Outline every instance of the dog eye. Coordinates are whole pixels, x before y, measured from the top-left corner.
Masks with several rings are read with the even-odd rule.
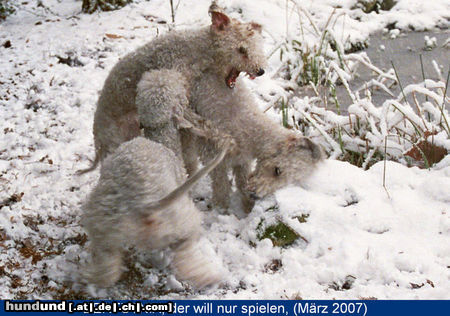
[[[275,167],[274,172],[275,176],[280,176],[281,174],[281,169],[279,167]]]
[[[240,53],[244,55],[247,55],[248,53],[247,49],[245,47],[241,46],[241,48],[240,46],[238,50],[239,52]]]

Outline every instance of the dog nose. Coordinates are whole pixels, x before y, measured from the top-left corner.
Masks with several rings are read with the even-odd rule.
[[[264,69],[260,68],[257,73],[257,76],[261,76],[265,73]]]

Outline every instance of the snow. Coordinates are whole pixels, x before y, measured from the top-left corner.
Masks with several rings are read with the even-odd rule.
[[[434,37],[424,36],[425,45],[425,49],[430,50],[437,46],[437,41],[436,37]]]
[[[4,205],[0,210],[0,298],[152,298],[269,299],[302,297],[322,299],[343,298],[450,299],[450,155],[430,170],[410,168],[395,162],[379,162],[366,171],[345,162],[327,159],[303,187],[287,187],[257,204],[251,214],[245,217],[236,202],[228,215],[218,210],[204,211],[206,235],[202,241],[205,251],[214,251],[224,270],[225,286],[200,292],[193,291],[176,279],[167,267],[170,254],[156,254],[151,265],[132,254],[128,263],[130,271],[118,285],[108,290],[95,289],[82,283],[82,265],[86,262],[88,242],[79,223],[82,203],[98,179],[98,171],[79,177],[74,172],[87,166],[93,157],[92,122],[98,93],[109,71],[120,57],[172,27],[180,29],[208,24],[208,0],[180,1],[174,27],[169,23],[171,19],[169,2],[164,0],[137,1],[117,11],[85,15],[80,13],[81,1],[44,0],[44,7],[36,7],[36,0],[20,5],[16,13],[0,24],[0,200]],[[270,96],[281,94],[287,83],[272,76],[280,66],[278,47],[285,39],[297,36],[300,22],[305,29],[304,40],[310,43],[317,41],[313,28],[306,18],[307,13],[320,31],[324,28],[333,10],[337,7],[334,34],[346,43],[366,41],[371,33],[382,31],[390,23],[396,22],[396,35],[409,28],[419,30],[448,26],[450,3],[446,0],[427,2],[420,0],[400,0],[392,10],[366,15],[359,10],[351,10],[356,1],[306,0],[296,7],[280,0],[260,0],[257,4],[242,0],[223,0],[231,17],[263,23],[266,49],[271,56],[269,73],[249,84],[261,98],[259,104],[263,110],[269,108]],[[285,248],[274,247],[269,239],[257,240],[257,228],[263,218],[266,225],[281,220],[304,238]],[[208,199],[210,194],[209,182],[205,179],[194,193]],[[449,149],[448,135],[436,134],[436,142]],[[342,286],[349,276],[355,279],[350,289],[344,291]],[[380,109],[362,109],[353,104],[354,111],[379,113]],[[63,57],[75,62],[74,67],[59,62]],[[307,214],[307,223],[300,223],[295,217]],[[307,106],[312,99],[304,98],[295,101]],[[282,265],[275,269],[268,268],[276,259]],[[266,113],[279,121],[280,116],[273,111]],[[409,88],[418,92],[424,86],[416,85]],[[10,49],[2,46],[8,39],[11,43]],[[278,210],[266,211],[277,204]],[[198,202],[203,210],[205,202]]]

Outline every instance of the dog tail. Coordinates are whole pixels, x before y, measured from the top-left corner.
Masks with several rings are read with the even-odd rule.
[[[178,187],[163,198],[157,201],[153,201],[146,205],[146,209],[152,209],[163,208],[168,206],[179,198],[193,187],[200,179],[206,175],[216,167],[223,159],[227,153],[230,148],[232,141],[226,141],[220,153],[205,166],[190,177],[180,186]]]
[[[100,161],[100,155],[97,151],[95,154],[95,158],[91,166],[85,169],[78,170],[75,174],[79,176],[85,174],[92,171],[96,169]]]

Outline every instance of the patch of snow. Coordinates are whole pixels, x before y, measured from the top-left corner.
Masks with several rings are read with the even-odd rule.
[[[145,260],[130,262],[124,280],[111,289],[101,290],[83,284],[81,278],[89,244],[80,225],[81,205],[98,179],[98,170],[83,176],[76,176],[76,171],[86,167],[93,157],[92,122],[98,94],[109,71],[122,56],[173,27],[179,29],[207,25],[209,0],[181,1],[172,26],[170,8],[167,0],[137,1],[120,10],[89,15],[81,14],[81,1],[44,0],[39,8],[34,0],[19,5],[16,13],[0,24],[0,116],[2,120],[0,131],[0,242],[0,298],[52,298],[67,297],[152,298],[172,299],[187,298],[234,299],[257,298],[273,299],[298,297],[307,298],[395,298],[450,299],[450,229],[450,159],[448,155],[432,170],[412,169],[391,161],[386,164],[386,189],[383,185],[384,164],[379,162],[366,171],[344,162],[326,160],[303,187],[287,187],[257,204],[247,217],[240,216],[238,206],[225,216],[216,210],[205,211],[205,239],[202,247],[224,266],[226,285],[197,293],[177,280],[167,267],[169,260],[161,253],[155,264],[147,265]],[[369,35],[395,22],[395,34],[410,27],[419,30],[446,25],[450,5],[447,0],[437,0],[426,3],[420,0],[400,0],[392,10],[370,15],[351,9],[356,1],[306,0],[289,6],[286,14],[286,0],[261,0],[256,4],[242,0],[223,1],[230,16],[248,21],[254,20],[264,25],[266,52],[272,54],[267,75],[249,84],[261,98],[261,109],[267,109],[272,96],[281,94],[286,83],[271,77],[280,65],[278,48],[285,40],[296,36],[302,24],[305,42],[318,43],[310,18],[321,31],[332,13],[336,9],[334,35],[347,44],[366,41]],[[274,247],[269,239],[258,240],[256,229],[263,218],[266,223],[284,222],[305,239],[285,248]],[[195,195],[209,198],[209,182],[205,179],[196,190]],[[450,148],[447,136],[443,132],[434,138],[445,148]],[[351,288],[345,291],[338,288],[350,275],[355,279]],[[277,259],[280,267],[274,272],[266,267]],[[309,214],[306,223],[300,223],[294,217]],[[274,111],[267,111],[275,120],[280,118]],[[276,204],[279,211],[266,211]],[[308,103],[312,99],[302,99],[297,102]],[[11,47],[2,46],[7,41],[11,41]]]
[[[436,37],[430,37],[426,35],[425,37],[424,35],[425,48],[426,50],[430,50],[437,46],[437,41]]]
[[[398,29],[394,29],[389,32],[390,36],[391,39],[395,39],[400,33],[400,30]]]

